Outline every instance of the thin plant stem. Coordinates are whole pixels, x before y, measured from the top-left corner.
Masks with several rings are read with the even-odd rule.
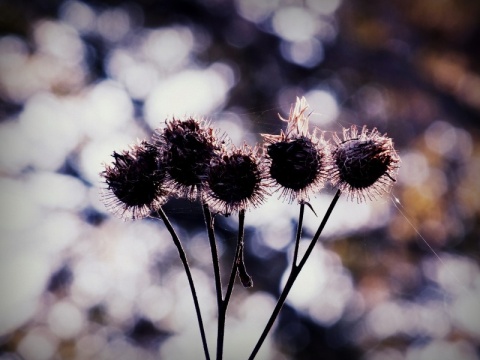
[[[294,253],[293,257],[292,266],[295,267],[297,263],[299,247],[299,245],[301,237],[303,225],[303,218],[304,214],[305,204],[304,202],[301,202],[300,206],[298,223],[297,225],[297,229],[295,241]]]
[[[292,269],[284,288],[271,315],[267,324],[248,360],[253,360],[257,354],[270,330],[279,314],[290,291],[296,279],[300,273],[307,260],[310,255],[328,220],[342,192],[338,189],[318,228],[313,238],[299,264],[293,264]]]
[[[237,245],[236,250],[229,281],[226,292],[225,297],[223,301],[225,310],[226,311],[234,285],[235,280],[239,266],[243,263],[243,259],[244,235],[245,213],[244,209],[239,210],[239,221],[238,230]]]
[[[157,211],[157,213],[161,218],[170,234],[179,254],[182,263],[186,274],[194,303],[196,313],[201,336],[204,351],[206,360],[210,360],[210,357],[203,322],[199,303],[193,279],[186,255],[180,240],[167,216],[161,207]]]
[[[219,264],[219,260],[217,248],[214,231],[214,219],[210,211],[208,204],[204,203],[203,206],[204,217],[205,219],[209,241],[212,257],[215,283],[217,302],[218,307],[220,307],[222,300],[222,290],[220,270]]]
[[[210,211],[208,204],[204,203],[203,208],[204,215],[210,246],[212,257],[214,275],[216,292],[218,316],[217,337],[217,347],[216,360],[222,360],[223,344],[225,320],[225,316],[223,310],[223,299],[220,268],[219,264],[219,260],[214,230],[214,219]]]

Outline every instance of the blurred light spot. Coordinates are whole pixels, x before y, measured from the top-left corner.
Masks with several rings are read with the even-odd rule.
[[[5,96],[19,103],[24,97],[21,84],[23,80],[30,80],[23,70],[28,59],[28,51],[27,46],[23,40],[15,36],[5,36],[0,38],[0,94]]]
[[[294,42],[299,41],[307,41],[316,34],[318,21],[306,8],[291,6],[287,7],[282,7],[275,11],[272,20],[272,25],[274,30],[277,34],[279,36],[285,40]]]
[[[66,92],[76,89],[83,84],[85,73],[83,62],[84,51],[83,44],[74,29],[64,24],[51,21],[43,21],[34,26],[34,36],[37,43],[38,51],[30,54],[24,42],[14,37],[8,36],[0,39],[0,89],[12,102],[21,103],[31,96],[43,90],[54,90],[60,92]]]
[[[431,267],[433,264],[433,277],[445,291],[454,294],[460,293],[473,284],[480,274],[479,266],[471,259],[465,257],[446,255],[448,254],[440,254],[442,261],[440,262],[436,259],[432,259]]]
[[[193,49],[195,39],[190,29],[186,27],[173,27],[151,31],[146,37],[142,46],[143,53],[145,54],[146,59],[152,62],[162,70],[162,72],[171,72],[187,63],[189,55]]]
[[[38,172],[31,175],[27,182],[28,190],[33,199],[37,201],[39,205],[51,208],[78,209],[85,203],[86,189],[80,180],[71,176],[47,172]]]
[[[445,172],[442,170],[433,167],[429,169],[429,176],[428,187],[430,187],[432,194],[437,198],[441,198],[449,189],[449,184]]]
[[[102,302],[109,290],[108,285],[110,283],[106,273],[106,264],[101,264],[95,261],[86,259],[76,262],[73,267],[74,277],[71,287],[72,298],[74,302],[85,308],[90,307]]]
[[[55,358],[55,354],[57,349],[58,344],[58,340],[44,329],[37,328],[30,331],[27,334],[20,342],[17,349],[18,353],[25,359],[32,360],[49,360]]]
[[[204,352],[198,328],[193,322],[193,317],[189,328],[188,328],[181,332],[174,333],[164,341],[159,349],[158,356],[159,359],[167,359],[172,358],[172,353],[176,359],[198,359],[203,357]],[[215,329],[206,327],[207,336],[212,332],[216,332]],[[213,344],[217,340],[211,338],[209,342]],[[229,359],[226,355],[224,358]]]
[[[127,124],[132,121],[133,113],[133,105],[131,100],[124,88],[117,83],[109,80],[106,80],[94,86],[88,94],[83,105],[85,107],[82,119],[85,132],[92,138],[103,137],[110,134],[117,129],[124,129]]]
[[[52,332],[61,339],[70,339],[76,337],[80,333],[84,326],[85,320],[81,311],[73,304],[67,301],[59,301],[52,306],[49,312],[47,321]]]
[[[275,299],[269,294],[261,291],[249,295],[239,301],[235,309],[235,319],[228,317],[226,323],[226,327],[228,330],[225,335],[225,349],[224,358],[229,359],[246,359],[250,355],[251,349],[251,344],[255,344],[259,337],[263,328],[267,322],[269,316],[275,305]],[[261,347],[266,346],[264,350],[260,351],[257,358],[262,359],[278,359],[278,357],[273,355],[272,346],[271,342],[267,341]]]
[[[399,171],[398,179],[400,183],[411,186],[416,186],[420,185],[426,181],[429,177],[429,166],[426,157],[422,153],[415,151],[405,151],[402,155],[402,160],[401,171]]]
[[[387,100],[384,92],[378,86],[370,85],[366,85],[359,90],[355,97],[358,103],[359,108],[363,112],[365,116],[371,119],[385,120],[387,116]]]
[[[50,21],[41,21],[35,26],[34,33],[34,38],[37,44],[39,51],[50,54],[59,59],[70,62],[75,64],[83,60],[84,52],[83,44],[76,30],[69,26],[63,23]]]
[[[86,358],[84,359],[88,359],[99,358],[93,355],[98,354],[102,349],[106,347],[107,341],[105,337],[98,334],[87,334],[79,339],[76,343],[76,350],[77,356],[81,359]]]
[[[168,315],[174,305],[173,297],[172,296],[170,290],[164,287],[155,286],[151,286],[142,292],[138,298],[137,304],[139,312],[144,316],[149,319],[153,322],[156,322]],[[159,305],[159,299],[162,302]]]
[[[0,123],[0,168],[6,173],[10,175],[19,175],[29,163],[30,152],[32,151],[27,139],[22,132],[18,122],[6,120]]]
[[[198,337],[199,345],[201,347],[200,339],[196,325],[194,326],[192,321],[195,317],[195,311],[190,294],[190,289],[183,268],[179,267],[171,267],[164,276],[165,281],[164,286],[172,291],[174,305],[169,313],[168,318],[164,319],[164,324],[173,332],[179,333],[191,330],[196,330],[196,337]],[[211,284],[211,279],[210,275],[196,268],[192,268],[192,275],[195,280],[195,284],[197,291],[198,300],[202,307],[202,314],[205,319],[216,316],[215,298]]]
[[[63,100],[48,93],[39,93],[28,100],[23,111],[20,115],[19,119],[20,127],[30,144],[29,160],[31,165],[37,168],[47,170],[56,170],[64,163],[66,155],[79,143],[81,136],[77,124],[73,122]]]
[[[320,127],[324,126],[329,123],[335,121],[339,115],[339,108],[336,99],[332,93],[326,90],[319,89],[315,89],[309,91],[305,96],[310,106],[309,110],[313,112],[310,118],[310,122],[311,126],[316,126]]]
[[[250,295],[244,299],[238,307],[238,313],[242,320],[243,321],[253,321],[261,324],[268,319],[269,315],[269,310],[272,310],[275,306],[276,301],[273,296],[265,292],[260,291]]]
[[[130,134],[126,133],[112,132],[108,138],[95,140],[88,143],[82,148],[79,156],[78,163],[79,169],[83,178],[91,183],[97,190],[97,196],[99,188],[104,185],[104,180],[100,175],[101,172],[105,170],[104,164],[111,164],[113,160],[112,155],[114,151],[120,152],[129,149],[128,145],[132,143],[132,138]]]
[[[413,326],[410,332],[412,334],[416,333],[422,336],[429,336],[433,338],[444,338],[450,333],[451,329],[450,317],[446,310],[445,305],[442,301],[429,301],[424,304],[418,305],[418,310],[417,314],[414,314],[415,320],[412,322]]]
[[[121,79],[125,85],[129,93],[133,99],[138,99],[142,100],[145,99],[157,83],[159,78],[158,73],[154,67],[154,66],[148,63],[137,63],[124,69]]]
[[[306,4],[309,8],[318,13],[326,15],[329,15],[335,12],[340,5],[341,4],[341,0],[306,0]]]
[[[380,214],[372,212],[373,202],[365,202],[359,203],[350,201],[344,194],[339,200],[322,234],[327,237],[332,236],[338,237],[339,235],[354,231],[357,231],[363,227],[379,226],[378,219],[373,219],[373,214],[378,217]],[[317,214],[321,214],[325,212],[332,198],[332,195],[327,195],[322,193],[310,199],[310,203]],[[304,224],[310,231],[315,232],[319,224],[319,219],[310,211],[305,211]],[[380,217],[383,221],[388,220],[388,217]],[[345,216],[348,212],[349,216]]]
[[[472,345],[462,340],[454,341],[438,340],[434,340],[423,346],[419,346],[415,344],[411,346],[408,349],[406,353],[405,360],[429,360],[433,359],[438,360],[450,360],[454,359],[471,360],[479,360]]]
[[[298,216],[298,208],[285,203],[278,199],[278,193],[276,193],[266,199],[265,203],[260,207],[252,209],[246,214],[246,218],[249,224],[256,229],[256,231],[260,233],[259,239],[271,249],[279,250],[284,248],[293,241],[293,231],[296,231],[291,225],[291,221]],[[282,218],[282,222],[278,222],[278,218]]]
[[[289,42],[281,42],[281,48],[282,56],[287,60],[298,65],[303,66],[309,68],[316,66],[323,61],[324,57],[324,52],[322,43],[316,39],[312,38],[304,41],[299,41],[291,43]]]
[[[266,198],[265,202],[262,206],[250,210],[247,214],[249,224],[260,229],[265,226],[278,226],[277,220],[281,218],[286,223],[290,224],[291,219],[296,219],[298,216],[298,208],[297,208],[278,199],[280,195],[277,191],[271,196]],[[285,236],[288,237],[288,232]]]
[[[118,335],[109,340],[108,345],[103,348],[100,353],[96,354],[95,359],[135,359],[148,359],[146,351],[142,351],[141,347],[137,347],[129,341],[122,336]]]
[[[394,335],[404,330],[405,322],[411,321],[412,319],[405,311],[401,304],[392,301],[388,301],[376,305],[368,315],[367,320],[370,330],[377,338],[386,338]]]
[[[369,351],[368,358],[370,360],[404,360],[404,357],[401,351],[398,350],[393,348],[384,348],[379,350],[375,349]]]
[[[467,293],[460,294],[452,306],[452,316],[455,324],[466,332],[475,339],[480,340],[480,289],[476,289],[476,291],[470,291]]]
[[[21,181],[17,181],[10,179],[0,177],[0,229],[4,230],[18,230],[27,228],[38,222],[41,217],[40,209],[29,195],[28,191],[26,191],[25,184]]]
[[[452,125],[447,122],[443,121],[435,121],[425,132],[425,140],[428,147],[439,154],[444,155],[450,152],[454,147],[457,141],[457,134],[455,129]]]
[[[146,120],[152,128],[157,128],[167,119],[173,116],[180,118],[187,116],[197,115],[201,117],[210,113],[221,106],[225,100],[228,90],[234,84],[229,84],[228,79],[213,68],[205,70],[186,70],[170,77],[159,83],[146,100],[145,108]]]
[[[80,1],[72,0],[68,0],[61,6],[60,11],[60,18],[78,31],[82,33],[87,33],[93,31],[95,26],[96,17],[94,12],[90,6]]]
[[[97,20],[97,27],[98,33],[102,36],[108,41],[115,42],[120,40],[124,38],[130,30],[131,27],[130,18],[124,9],[118,8],[110,8],[100,13]]]
[[[2,295],[0,298],[0,334],[4,334],[16,328],[21,325],[33,315],[38,308],[38,301],[47,284],[51,269],[48,260],[38,253],[33,250],[28,250],[23,248],[15,251],[0,251],[0,261],[2,265],[2,270],[0,273],[0,287],[2,290]]]
[[[50,255],[52,260],[58,257],[63,257],[62,251],[71,246],[80,234],[84,224],[70,212],[49,212],[42,221],[42,222],[35,230],[36,235],[45,253]]]
[[[255,0],[235,0],[235,5],[239,14],[244,18],[252,22],[257,23],[264,22],[262,21],[266,20],[279,5],[280,0],[265,0],[261,1]]]
[[[240,117],[234,113],[230,112],[224,112],[218,115],[219,119],[214,121],[211,125],[214,125],[215,129],[218,129],[218,134],[220,138],[223,134],[227,135],[227,138],[231,140],[234,145],[240,146],[246,141],[244,132],[245,128]]]
[[[320,247],[317,246],[311,254],[286,301],[297,308],[307,313],[316,321],[326,326],[332,325],[340,319],[348,303],[353,295],[353,286],[351,276],[344,271],[337,255]],[[306,241],[301,241],[301,246],[300,255],[306,250]],[[282,285],[285,284],[289,271],[288,269],[284,274],[282,280]]]

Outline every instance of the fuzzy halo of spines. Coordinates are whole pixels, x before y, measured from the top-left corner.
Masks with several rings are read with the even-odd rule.
[[[252,147],[244,143],[241,147],[237,147],[231,144],[223,150],[220,156],[212,159],[210,165],[204,184],[205,200],[215,212],[220,213],[227,216],[234,212],[251,207],[256,207],[261,205],[269,194],[268,189],[267,176],[264,157],[259,153],[259,146]]]
[[[224,141],[222,136],[219,137],[217,131],[211,127],[210,122],[202,118],[191,116],[183,120],[175,118],[166,121],[166,126],[162,129],[156,129],[153,135],[154,144],[158,147],[160,154],[163,156],[167,172],[166,181],[169,187],[173,189],[173,195],[187,198],[193,201],[202,196],[203,181],[210,165],[210,160],[218,156],[223,146]]]
[[[105,170],[99,174],[105,181],[105,186],[100,189],[101,199],[109,211],[116,216],[125,220],[132,220],[144,218],[157,209],[166,201],[170,190],[164,181],[166,176],[161,157],[159,155],[157,148],[153,145],[145,141],[141,141],[120,153],[114,152],[112,156],[114,160],[112,164],[105,164]]]
[[[329,142],[325,140],[324,133],[316,129],[311,134],[308,125],[309,114],[306,113],[308,106],[306,98],[297,98],[296,104],[291,109],[288,119],[279,118],[287,123],[286,131],[281,130],[280,135],[262,134],[265,141],[264,146],[269,174],[269,185],[275,188],[274,192],[280,192],[279,198],[283,198],[290,203],[296,200],[300,202],[308,201],[311,194],[319,191],[324,187],[329,175],[329,167],[331,163],[330,156]]]
[[[376,197],[390,192],[391,188],[396,180],[396,176],[400,165],[400,159],[394,147],[392,139],[382,134],[375,128],[370,131],[364,125],[359,133],[357,126],[353,125],[349,128],[344,128],[341,139],[336,133],[332,136],[335,144],[332,149],[332,162],[330,178],[332,185],[348,195],[346,196],[352,200],[356,199],[359,202],[376,199]]]

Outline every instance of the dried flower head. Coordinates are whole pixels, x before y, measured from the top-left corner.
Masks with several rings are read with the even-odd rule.
[[[395,178],[400,164],[400,159],[394,148],[391,138],[380,134],[375,128],[369,132],[365,125],[359,134],[356,126],[352,126],[351,129],[343,129],[343,139],[340,139],[335,133],[334,138],[336,145],[332,151],[332,184],[343,192],[347,193],[351,199],[356,198],[359,203],[363,200],[375,198],[375,195],[380,195],[390,191],[391,187],[396,180]]]
[[[212,159],[206,180],[207,191],[206,192],[206,201],[217,211],[225,215],[246,208],[251,205],[254,207],[260,205],[268,194],[267,190],[266,177],[263,161],[259,156],[257,147],[252,148],[244,144],[241,148],[232,147],[230,151],[226,152],[220,157]]]
[[[281,191],[281,195],[290,202],[297,198],[299,202],[308,200],[310,193],[318,191],[323,187],[328,175],[329,156],[328,145],[322,134],[318,136],[315,131],[312,135],[308,128],[308,116],[306,112],[308,106],[306,98],[297,99],[295,106],[291,109],[288,119],[279,118],[288,122],[286,132],[281,131],[280,135],[262,134],[266,141],[266,146],[269,174],[272,185],[276,187],[276,191]]]
[[[166,127],[162,130],[157,130],[154,137],[164,159],[169,181],[179,196],[184,196],[193,200],[197,197],[211,160],[217,156],[221,146],[215,135],[215,132],[205,121],[196,119],[191,117],[186,120],[181,120],[175,119],[166,122]]]
[[[115,161],[110,165],[106,165],[104,171],[100,174],[105,180],[107,187],[104,191],[102,197],[105,204],[110,211],[121,218],[128,219],[139,219],[148,216],[150,212],[155,210],[165,202],[169,192],[165,184],[166,173],[163,165],[161,162],[157,148],[144,140],[140,143],[132,146],[130,150],[126,150],[121,153],[114,152],[112,156]]]

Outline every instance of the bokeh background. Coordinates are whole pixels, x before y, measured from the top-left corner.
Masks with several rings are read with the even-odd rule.
[[[139,1],[1,0],[0,9],[0,359],[201,359],[203,354],[192,301],[178,255],[162,223],[154,218],[126,223],[109,215],[99,198],[100,172],[114,150],[119,152],[139,139],[146,139],[170,117],[205,116],[236,144],[261,142],[260,133],[278,133],[283,125],[277,114],[286,116],[297,96],[306,96],[311,108],[311,125],[326,131],[326,137],[354,124],[375,127],[392,137],[403,162],[393,193],[376,201],[358,204],[341,198],[317,246],[260,353],[258,359],[474,360],[480,358],[480,190],[480,2],[468,0],[303,0],[145,0]],[[236,285],[227,319],[225,359],[245,359],[249,355],[272,310],[289,265],[299,205],[284,203],[274,195],[261,207],[246,213],[246,264],[255,284],[251,290]],[[182,200],[170,200],[164,207],[184,242],[197,286],[212,355],[215,349],[216,311],[210,255],[200,205]],[[217,218],[217,235],[223,276],[228,274],[236,236],[237,218]],[[310,200],[319,217],[307,210],[303,237],[306,243],[316,229],[335,189],[327,188]]]

